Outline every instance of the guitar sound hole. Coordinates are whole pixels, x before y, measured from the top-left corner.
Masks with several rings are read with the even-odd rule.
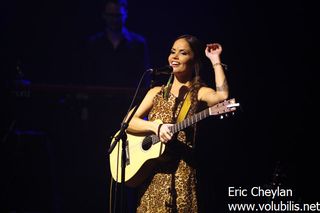
[[[151,148],[152,144],[152,137],[148,136],[149,137],[145,137],[142,143],[142,146],[143,150],[147,150]]]

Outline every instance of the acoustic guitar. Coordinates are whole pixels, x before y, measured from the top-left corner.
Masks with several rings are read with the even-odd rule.
[[[157,135],[153,134],[149,135],[139,134],[134,134],[126,132],[127,136],[126,147],[125,177],[124,180],[126,185],[130,187],[135,187],[142,183],[147,177],[152,169],[157,164],[157,159],[162,155],[166,148],[165,144],[160,142],[160,140]],[[228,99],[193,115],[171,126],[170,129],[173,134],[178,132],[210,116],[215,116],[219,115],[223,117],[223,114],[234,112],[240,104],[235,102],[235,99]],[[121,183],[121,173],[122,145],[123,141],[120,139],[110,154],[110,168],[112,177],[116,182]],[[119,133],[119,130],[113,138],[111,144],[113,143],[115,138]],[[156,122],[162,123],[159,119]]]

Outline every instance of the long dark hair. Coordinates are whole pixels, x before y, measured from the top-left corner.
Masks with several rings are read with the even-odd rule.
[[[199,74],[202,67],[202,64],[205,56],[204,55],[204,46],[200,40],[195,36],[187,34],[185,34],[176,38],[175,41],[180,39],[184,39],[189,43],[190,47],[193,52],[194,56],[193,61],[194,59],[194,70],[192,82],[192,85],[190,89],[191,95],[191,105],[189,113],[194,114],[197,110],[198,105],[198,101],[197,96],[198,96],[198,92],[201,86],[205,86],[201,79],[200,74]]]

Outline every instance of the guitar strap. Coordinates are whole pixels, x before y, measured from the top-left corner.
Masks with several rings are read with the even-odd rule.
[[[191,92],[189,91],[185,99],[181,108],[177,117],[177,122],[179,122],[185,119],[186,116],[188,112],[191,105]]]

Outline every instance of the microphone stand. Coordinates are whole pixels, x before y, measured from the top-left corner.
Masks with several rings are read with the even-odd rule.
[[[145,71],[138,85],[130,106],[126,116],[125,116],[124,120],[121,124],[121,127],[119,133],[115,138],[114,142],[110,145],[108,152],[109,156],[119,141],[122,140],[122,149],[121,154],[122,152],[121,161],[121,182],[120,203],[120,213],[124,213],[123,207],[124,205],[123,199],[124,195],[125,177],[125,169],[127,160],[126,151],[126,147],[128,144],[126,130],[128,127],[130,122],[138,108],[140,104],[140,103],[136,106],[134,108],[128,119],[126,121],[126,119],[135,101],[137,94],[140,89],[142,80],[144,79],[145,74],[151,71],[150,69]],[[115,207],[114,210],[115,212]]]
[[[155,76],[155,72],[151,69],[147,70],[147,71],[151,72],[151,77],[149,89],[153,88],[155,83],[155,79],[154,81]]]

